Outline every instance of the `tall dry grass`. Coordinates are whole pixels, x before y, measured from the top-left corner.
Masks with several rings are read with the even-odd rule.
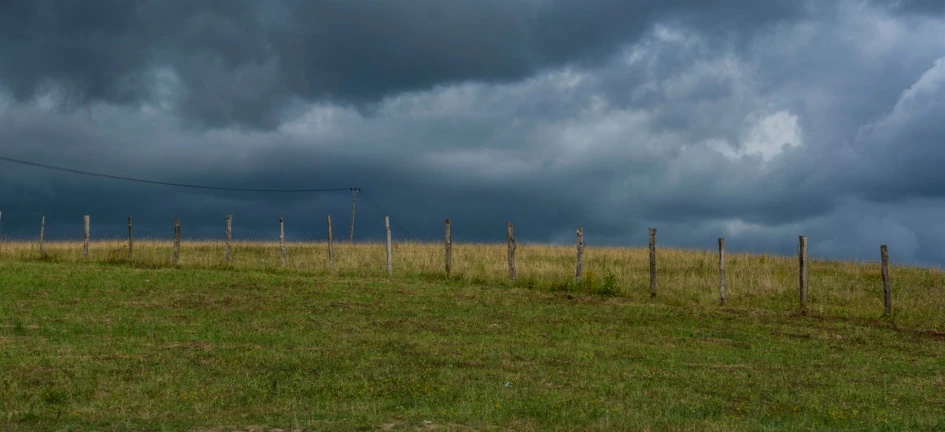
[[[580,284],[574,282],[576,253],[574,246],[519,245],[516,252],[517,280],[509,282],[506,244],[453,244],[451,283],[505,285],[547,291],[563,291],[623,296],[641,302],[650,301],[679,306],[712,306],[718,304],[718,252],[657,248],[658,296],[653,300],[649,299],[648,251],[644,248],[586,247],[584,253],[584,277]],[[816,315],[872,319],[880,317],[883,310],[882,282],[879,263],[810,260],[808,301],[810,312]],[[788,312],[796,310],[799,277],[796,257],[726,253],[726,308]],[[82,257],[82,242],[46,242],[42,257],[36,242],[6,242],[0,246],[0,260],[36,260],[65,263],[83,263],[114,264],[156,268],[172,266],[173,243],[168,241],[135,241],[133,260],[128,261],[128,243],[120,241],[91,242],[88,261]],[[929,329],[945,329],[945,275],[938,269],[894,266],[890,269],[893,291],[894,321],[900,325]],[[432,278],[446,281],[443,244],[429,243],[394,243],[392,260],[393,272],[395,278]],[[336,242],[333,277],[386,278],[386,250],[383,244],[372,244]],[[230,266],[232,270],[282,270],[279,242],[234,242]],[[312,243],[287,243],[287,271],[305,274],[329,276],[327,242]],[[182,242],[179,267],[186,269],[223,269],[224,242]]]

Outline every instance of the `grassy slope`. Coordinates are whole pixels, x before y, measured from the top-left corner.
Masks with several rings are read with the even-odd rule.
[[[549,292],[595,293],[608,292],[635,302],[646,302],[649,297],[648,251],[644,248],[586,248],[584,258],[584,281],[579,285],[574,283],[575,247],[520,244],[516,253],[517,280],[513,286]],[[835,262],[811,259],[809,271],[808,308],[816,315],[866,320],[879,317],[883,310],[882,282],[878,263]],[[734,308],[786,312],[797,310],[798,266],[796,258],[728,253],[726,259],[727,305]],[[716,251],[691,251],[657,248],[658,301],[663,304],[687,307],[694,305],[710,307],[718,304],[718,256]],[[938,269],[892,266],[891,272],[895,324],[906,328],[945,331],[945,273]],[[456,244],[453,253],[453,276],[467,284],[509,287],[506,244]],[[355,244],[335,243],[335,275],[371,279],[386,278],[385,246],[378,244]],[[438,244],[394,244],[393,265],[395,277],[425,277],[432,280],[443,280],[443,246]],[[36,243],[3,243],[0,260],[83,263],[81,243],[46,243],[46,258],[40,259]],[[231,267],[243,270],[269,271],[281,269],[279,243],[240,243],[234,245]],[[294,243],[288,245],[287,270],[310,276],[328,276],[327,244],[322,243]],[[181,247],[180,266],[188,270],[222,268],[223,244],[219,242],[186,242]],[[139,241],[135,243],[134,262],[139,267],[157,268],[172,267],[172,243]],[[127,264],[128,244],[120,242],[94,242],[88,260],[101,263]],[[817,249],[811,249],[811,256],[817,258]]]
[[[789,301],[778,303],[779,295],[747,297],[724,311],[714,306],[711,293],[694,292],[689,285],[664,283],[656,300],[630,292],[619,298],[521,289],[464,276],[450,282],[429,277],[324,276],[303,271],[139,268],[117,265],[36,262],[0,259],[0,426],[5,430],[187,430],[228,425],[266,425],[274,427],[342,430],[441,426],[532,430],[577,429],[688,430],[943,430],[945,422],[945,339],[922,328],[939,326],[939,315],[903,312],[908,326],[875,320],[872,309],[859,311],[841,285],[811,301],[828,307],[807,318],[791,315]],[[850,316],[826,313],[845,310],[832,296],[852,304]],[[923,278],[941,277],[915,270]]]

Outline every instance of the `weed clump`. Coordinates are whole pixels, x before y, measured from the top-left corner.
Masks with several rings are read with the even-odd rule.
[[[594,271],[587,271],[582,277],[580,283],[575,287],[577,291],[605,297],[614,297],[619,295],[620,291],[616,276],[612,272],[607,272],[603,279],[599,279]]]

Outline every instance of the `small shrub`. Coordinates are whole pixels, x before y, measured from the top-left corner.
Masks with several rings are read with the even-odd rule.
[[[598,278],[595,272],[591,271],[588,271],[583,274],[579,287],[580,291],[602,296],[617,296],[619,292],[616,276],[609,272],[607,274],[602,280]]]
[[[599,285],[597,290],[597,294],[604,296],[611,297],[619,295],[619,289],[616,278],[612,273],[608,273],[605,277],[603,281]]]

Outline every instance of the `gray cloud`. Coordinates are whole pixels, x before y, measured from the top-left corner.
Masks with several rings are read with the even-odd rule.
[[[701,2],[689,0],[631,2],[611,0],[588,3],[559,0],[452,2],[421,0],[404,3],[352,1],[249,1],[167,2],[139,1],[11,1],[0,6],[0,48],[11,61],[0,67],[0,79],[21,102],[53,84],[64,88],[63,103],[67,106],[99,101],[135,105],[158,99],[174,105],[193,126],[273,128],[292,112],[297,102],[328,100],[369,110],[372,103],[398,93],[463,82],[512,82],[564,64],[597,64],[650,29],[655,20],[679,20],[713,32],[745,33],[804,13],[795,1],[766,2],[736,0],[706,9]]]
[[[945,228],[936,215],[943,203],[945,55],[945,19],[935,5],[918,2],[728,2],[705,9],[700,2],[577,2],[535,1],[482,3],[411,2],[409,7],[376,2],[373,10],[355,2],[137,3],[120,2],[100,13],[90,9],[43,8],[41,3],[4,3],[24,8],[17,14],[0,12],[0,47],[19,61],[0,63],[0,129],[1,155],[114,174],[201,184],[276,188],[360,186],[413,232],[429,239],[441,235],[443,217],[451,217],[457,241],[502,241],[506,221],[514,221],[521,240],[572,242],[576,225],[585,226],[589,244],[644,245],[647,227],[660,227],[660,245],[706,248],[725,235],[732,250],[793,253],[797,235],[810,235],[812,255],[869,259],[885,241],[899,261],[929,264],[945,259]],[[216,224],[231,212],[246,228],[266,229],[284,215],[292,228],[320,237],[325,214],[332,214],[345,230],[351,195],[238,194],[192,191],[110,182],[5,165],[0,170],[0,205],[5,224],[30,223],[42,214],[69,221],[89,212],[120,224],[126,214],[159,226],[177,215],[194,224]],[[359,236],[380,238],[381,219],[363,201],[359,206]]]

